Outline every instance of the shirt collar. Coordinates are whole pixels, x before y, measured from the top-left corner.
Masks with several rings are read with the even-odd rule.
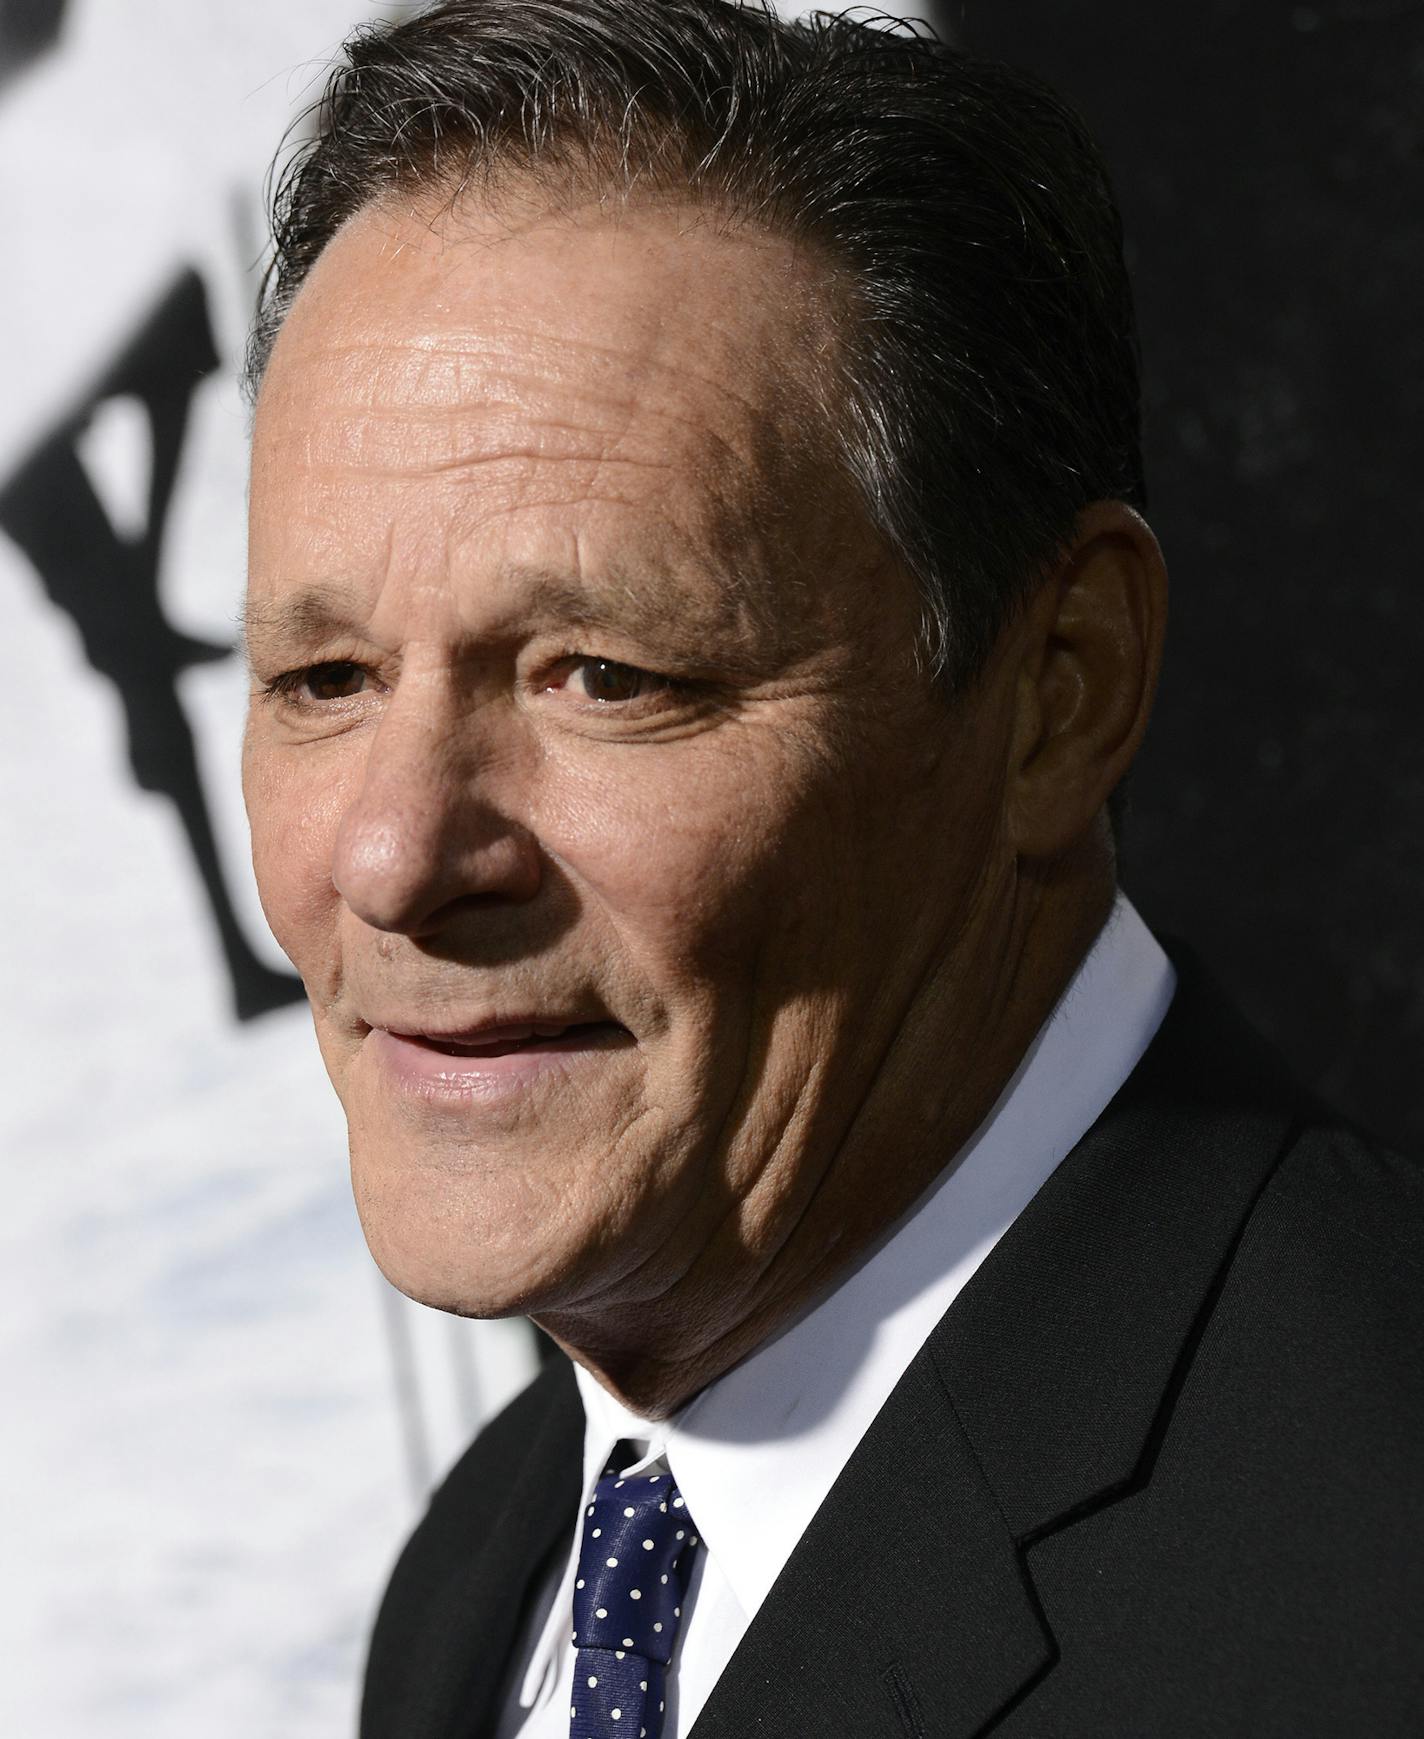
[[[647,1450],[633,1466],[664,1456],[708,1551],[715,1559],[750,1622],[858,1443],[922,1344],[991,1249],[1120,1088],[1157,1030],[1175,989],[1174,969],[1130,903],[1119,893],[1108,920],[984,1122],[915,1207],[830,1294],[664,1422],[645,1421],[624,1408],[581,1368],[575,1370],[585,1410],[584,1505],[620,1439],[629,1439]],[[573,1558],[526,1680],[524,1701],[531,1702],[566,1633],[575,1564]]]

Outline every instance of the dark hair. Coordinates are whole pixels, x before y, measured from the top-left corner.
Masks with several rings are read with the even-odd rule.
[[[1029,595],[1086,503],[1108,497],[1142,505],[1136,346],[1118,215],[1102,162],[1080,120],[1053,92],[1027,73],[972,57],[924,34],[823,15],[792,25],[763,7],[716,0],[446,0],[400,24],[357,31],[317,105],[317,131],[289,162],[274,195],[275,248],[249,353],[248,389],[255,392],[281,320],[324,246],[352,213],[393,190],[457,193],[510,170],[573,177],[595,193],[642,191],[712,202],[736,217],[818,246],[848,289],[848,313],[834,343],[843,375],[837,439],[875,522],[918,578],[925,600],[925,656],[953,691],[972,679],[1011,613]]]

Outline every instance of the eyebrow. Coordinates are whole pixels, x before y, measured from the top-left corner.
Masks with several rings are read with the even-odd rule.
[[[679,613],[679,600],[646,595],[629,582],[615,578],[597,589],[574,583],[551,570],[516,567],[501,577],[520,585],[518,607],[522,614],[556,620],[571,627],[631,628],[635,633],[666,627]],[[250,657],[253,648],[273,644],[305,644],[341,636],[370,635],[370,623],[353,609],[350,593],[336,584],[311,583],[275,599],[246,599],[241,622],[243,647]]]
[[[312,640],[340,632],[350,632],[359,625],[353,620],[344,595],[337,587],[310,584],[281,599],[259,601],[247,596],[240,623],[244,648],[270,640]]]

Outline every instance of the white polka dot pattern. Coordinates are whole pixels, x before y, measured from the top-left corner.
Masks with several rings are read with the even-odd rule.
[[[611,1467],[600,1481],[586,1515],[573,1607],[573,1631],[578,1647],[569,1739],[620,1739],[624,1734],[659,1739],[663,1723],[666,1672],[673,1655],[690,1552],[698,1544],[694,1525],[667,1473],[620,1476]]]

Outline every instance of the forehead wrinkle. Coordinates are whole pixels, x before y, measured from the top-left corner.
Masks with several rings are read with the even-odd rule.
[[[692,381],[743,417],[751,407],[746,395],[735,383],[762,372],[767,358],[687,355],[665,356],[667,333],[635,331],[636,344],[616,345],[524,326],[501,327],[492,310],[495,332],[472,327],[364,338],[343,335],[340,324],[308,345],[327,409],[439,415],[467,411],[472,403],[505,403],[533,408],[542,390],[591,407],[608,406],[621,418],[640,408],[667,415],[665,408],[649,400],[648,387],[664,379],[677,399]],[[728,337],[729,351],[747,349]]]
[[[552,519],[545,510],[552,504],[543,490],[517,504],[478,504],[480,515],[465,514],[445,527],[443,563],[458,612],[476,621],[484,604],[488,621],[499,612],[535,630],[593,628],[667,641],[669,627],[685,629],[676,639],[713,639],[728,656],[754,639],[749,631],[759,613],[751,605],[746,543],[738,546],[739,562],[725,563],[715,542],[679,526],[673,511],[650,520],[639,512],[646,503],[582,489],[571,504],[578,511]],[[611,528],[600,508],[637,513],[629,536],[620,536],[616,516]],[[770,643],[764,628],[755,637],[764,653]]]
[[[323,416],[285,441],[305,473],[345,473],[361,477],[398,479],[473,471],[503,462],[621,465],[633,472],[670,471],[683,457],[693,477],[707,468],[722,473],[751,472],[758,468],[736,442],[693,419],[669,412],[641,419],[635,411],[617,423],[594,429],[567,416],[532,416],[524,405],[501,403],[489,406],[451,408],[434,415],[419,412],[379,410],[347,417]],[[675,451],[677,434],[691,435],[698,450],[694,460]]]
[[[595,380],[600,398],[650,400],[649,386],[660,375],[682,391],[693,381],[714,407],[731,400],[735,420],[771,416],[796,436],[824,409],[825,370],[843,298],[818,252],[758,228],[728,236],[706,230],[703,215],[658,209],[611,218],[600,206],[562,214],[536,201],[535,222],[513,237],[497,213],[470,205],[457,223],[437,223],[399,200],[366,206],[332,241],[293,306],[274,352],[269,387],[294,339],[311,366],[331,376],[332,402],[349,396],[359,403],[414,387],[422,397],[457,403],[493,391],[512,369],[522,397],[531,371],[576,397]],[[540,294],[541,274],[566,272],[572,255],[588,290],[571,299]],[[714,289],[727,269],[744,270],[750,257],[759,290],[729,298]],[[648,284],[669,262],[681,289],[654,299]],[[788,320],[800,341],[819,333],[820,343],[788,342]],[[749,406],[744,388],[750,380],[761,388]]]
[[[663,509],[649,518],[647,487],[618,488],[627,475],[673,470],[666,459],[643,462],[608,457],[580,463],[589,475],[572,488],[567,465],[542,454],[456,462],[447,469],[447,497],[454,505],[432,545],[408,548],[397,563],[388,525],[383,556],[352,571],[346,549],[347,586],[321,581],[284,600],[249,603],[250,633],[304,643],[335,635],[354,635],[391,647],[402,641],[410,604],[419,594],[449,618],[445,632],[472,641],[506,630],[517,619],[529,626],[603,628],[665,637],[670,624],[685,624],[685,637],[714,637],[723,653],[757,642],[765,656],[785,639],[784,592],[805,583],[798,558],[813,552],[784,550],[777,560],[770,533],[788,503],[766,502],[767,488],[748,488],[749,472],[725,452],[691,490],[666,491]],[[522,520],[533,527],[532,560],[490,560],[480,544],[527,540]],[[461,481],[473,469],[494,467],[508,462],[510,489],[465,490]],[[630,537],[587,522],[602,510],[636,514]],[[567,541],[569,559],[561,565],[536,552],[551,537]],[[329,477],[316,485],[316,497],[349,487]],[[359,605],[379,570],[374,601]],[[338,499],[324,516],[334,523],[342,518]],[[550,508],[568,510],[555,521],[538,520]],[[366,488],[378,479],[369,472],[354,474]]]
[[[756,622],[764,635],[775,619],[773,588],[775,569],[753,500],[727,501],[711,482],[694,492],[669,490],[658,513],[647,515],[647,493],[618,490],[618,462],[609,462],[574,492],[567,489],[567,479],[538,472],[518,477],[519,488],[509,500],[467,499],[446,529],[447,564],[460,584],[478,588],[482,568],[504,585],[510,575],[555,576],[574,587],[555,602],[571,618],[629,626],[632,617],[665,625],[671,612],[694,615],[705,627],[740,633]],[[589,606],[592,599],[617,601],[617,621],[602,602]],[[625,533],[619,519],[624,513],[634,516]],[[548,509],[563,509],[555,519]]]
[[[775,595],[788,576],[771,572],[754,538],[692,547],[682,535],[673,538],[665,558],[655,550],[632,556],[616,548],[603,558],[592,553],[586,527],[567,528],[569,559],[562,563],[504,556],[491,562],[478,552],[463,560],[480,531],[447,538],[440,557],[428,545],[422,558],[412,550],[399,562],[389,547],[379,580],[313,581],[284,595],[248,598],[245,614],[248,655],[281,646],[294,657],[300,649],[339,639],[375,645],[393,654],[417,639],[443,645],[457,656],[486,655],[493,644],[538,633],[586,631],[626,634],[693,654],[715,647],[719,667],[752,678],[786,655],[791,624],[780,618]]]
[[[363,486],[387,483],[406,485],[413,479],[447,479],[452,490],[459,491],[460,478],[507,469],[512,482],[523,484],[528,476],[524,468],[531,465],[581,466],[595,473],[620,469],[636,475],[671,472],[672,467],[666,459],[598,456],[579,453],[564,454],[514,447],[483,455],[460,454],[452,457],[426,460],[419,466],[404,467],[327,461],[320,466],[326,476],[309,491],[314,500],[330,490],[340,494],[352,484]],[[576,505],[584,499],[598,500],[591,491],[571,498],[561,491],[556,498],[566,505]],[[491,514],[509,509],[511,502],[499,500],[482,503]],[[624,505],[631,505],[640,498],[636,493],[607,497]]]
[[[693,477],[709,469],[766,483],[760,473],[784,469],[784,442],[758,418],[756,406],[739,393],[722,390],[734,417],[709,417],[703,404],[690,408],[682,400],[688,386],[703,377],[687,370],[676,383],[681,390],[657,397],[633,390],[614,393],[601,386],[577,388],[570,382],[499,383],[451,402],[426,403],[352,398],[333,402],[322,395],[287,438],[306,468],[351,470],[395,476],[469,469],[491,460],[622,462],[633,468],[668,469],[684,456]]]

